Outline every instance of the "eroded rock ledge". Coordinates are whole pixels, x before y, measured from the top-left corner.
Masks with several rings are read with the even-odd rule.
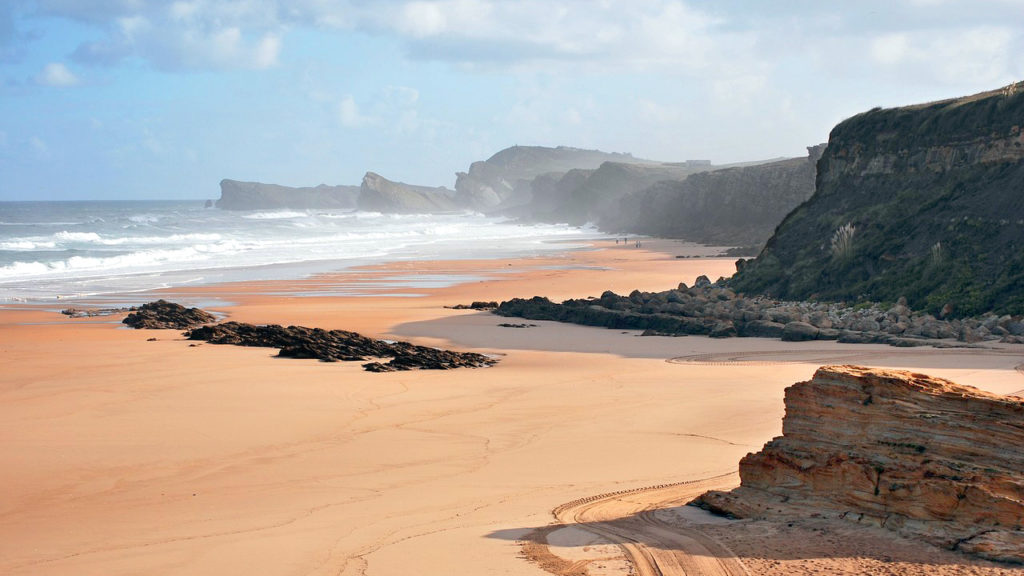
[[[877,370],[853,366],[828,366],[820,368],[811,380],[786,388],[783,435],[768,442],[760,452],[746,455],[740,462],[741,487],[728,492],[707,492],[694,503],[717,512],[740,517],[820,516],[842,518],[882,526],[936,545],[1000,561],[1024,564],[1024,400],[1000,396],[945,380],[903,371]]]

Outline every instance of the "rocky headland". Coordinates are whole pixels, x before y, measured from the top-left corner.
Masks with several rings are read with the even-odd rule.
[[[903,347],[920,346],[962,346],[994,341],[1024,344],[1024,318],[1018,316],[987,314],[974,318],[941,318],[924,311],[913,311],[902,298],[890,306],[874,303],[849,304],[841,303],[786,301],[760,296],[749,296],[737,293],[722,279],[713,283],[702,275],[691,288],[681,283],[676,289],[660,292],[634,291],[628,295],[619,295],[607,290],[599,297],[572,299],[557,303],[539,296],[528,299],[518,298],[502,302],[495,311],[497,315],[535,320],[550,320],[617,329],[643,330],[645,335],[701,335],[720,338],[733,337],[769,337],[789,341],[834,340],[849,343],[877,343]]]
[[[741,486],[729,492],[710,491],[693,502],[716,512],[742,518],[826,517],[844,519],[888,528],[933,544],[998,561],[1024,563],[1024,403],[1020,398],[994,395],[977,389],[914,373],[847,366],[828,366],[818,369],[811,380],[786,388],[783,434],[740,461]]]
[[[633,158],[630,154],[612,153],[568,147],[512,146],[496,153],[486,160],[472,163],[467,172],[457,172],[455,186],[458,204],[467,208],[483,212],[500,212],[530,203],[534,200],[533,180],[540,176],[559,177],[573,170],[592,170],[609,161],[623,164],[646,163],[650,161]]]
[[[808,148],[808,156],[748,166],[718,169],[674,179],[665,178],[645,188],[622,196],[599,213],[597,221],[601,229],[666,238],[675,238],[714,246],[754,246],[759,250],[773,233],[779,222],[814,193],[817,162],[825,148],[823,144]]]
[[[373,172],[367,172],[363,179],[358,197],[357,206],[360,210],[388,213],[440,213],[457,211],[462,209],[455,199],[455,192],[445,187],[430,187],[406,184],[389,180]]]
[[[216,207],[229,210],[307,209],[314,208],[339,209],[354,209],[360,192],[359,186],[329,186],[322,184],[315,187],[292,187],[254,182],[248,182],[225,179],[220,182],[221,196],[216,202]]]
[[[970,317],[984,312],[1024,315],[1024,203],[1020,202],[1024,181],[1024,82],[970,97],[900,108],[871,110],[842,122],[832,130],[827,148],[819,162],[815,194],[784,219],[760,255],[741,266],[731,283],[735,290],[792,300],[871,300],[892,302],[903,295],[913,308]]]

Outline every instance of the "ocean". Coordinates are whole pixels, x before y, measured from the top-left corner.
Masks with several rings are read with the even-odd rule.
[[[594,229],[554,225],[526,225],[478,214],[400,215],[350,211],[312,210],[230,211],[204,207],[204,201],[113,201],[105,202],[0,202],[0,304],[86,299],[166,288],[231,281],[290,279],[357,266],[405,260],[431,260],[518,257],[585,246],[585,240],[599,236]]]

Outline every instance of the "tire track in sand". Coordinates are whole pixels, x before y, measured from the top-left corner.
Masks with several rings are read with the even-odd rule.
[[[585,563],[561,561],[548,549],[545,536],[562,527],[572,525],[603,538],[619,547],[630,562],[638,576],[750,576],[749,572],[739,559],[724,545],[701,532],[696,526],[679,523],[668,524],[655,514],[658,509],[683,505],[707,490],[730,488],[739,483],[735,472],[703,479],[614,492],[578,499],[556,507],[552,512],[559,524],[539,529],[524,543],[523,554],[547,571],[558,576],[574,576],[587,574]]]

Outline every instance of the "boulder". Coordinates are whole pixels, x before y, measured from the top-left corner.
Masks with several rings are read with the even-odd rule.
[[[810,324],[802,322],[789,322],[784,326],[781,338],[784,341],[791,341],[796,342],[814,340],[819,336],[820,329]]]

